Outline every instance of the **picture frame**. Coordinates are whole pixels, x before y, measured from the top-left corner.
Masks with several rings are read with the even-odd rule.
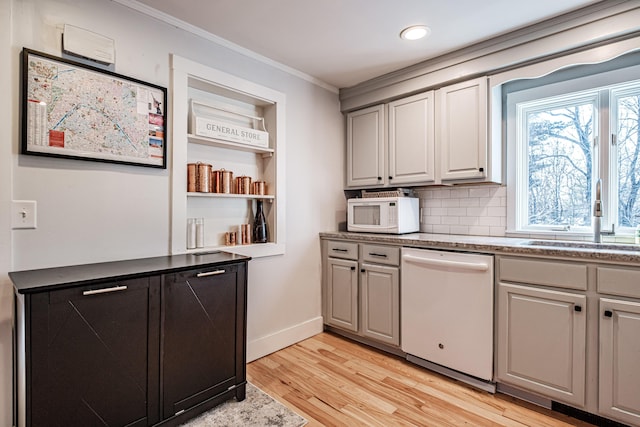
[[[21,111],[22,117],[21,154],[104,162],[167,169],[167,89],[163,87],[92,66],[29,49],[22,48],[22,76]]]

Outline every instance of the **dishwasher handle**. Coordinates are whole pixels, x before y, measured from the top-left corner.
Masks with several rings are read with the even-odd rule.
[[[489,265],[486,263],[479,263],[456,261],[419,257],[407,254],[402,257],[406,262],[422,265],[431,266],[448,267],[460,270],[485,271],[489,270]]]

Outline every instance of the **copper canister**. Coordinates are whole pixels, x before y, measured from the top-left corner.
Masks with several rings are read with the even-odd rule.
[[[253,184],[253,189],[252,193],[256,195],[265,195],[266,193],[266,183],[263,181],[255,181]]]
[[[226,232],[225,235],[225,245],[228,246],[235,246],[237,242],[237,232],[233,231],[231,232]]]
[[[250,194],[251,186],[251,177],[242,175],[244,176],[237,177],[236,180],[236,194]]]
[[[248,224],[241,224],[241,243],[242,245],[246,245],[251,243],[251,237],[252,231],[251,224],[246,223]]]
[[[196,192],[197,190],[197,164],[195,163],[188,163],[187,166],[187,191],[190,192]]]
[[[220,170],[212,170],[211,175],[211,192],[216,193],[222,193],[222,171]]]
[[[233,172],[225,170],[226,169],[222,169],[220,170],[221,174],[221,193],[232,193],[233,187]]]
[[[197,167],[196,192],[211,192],[210,187],[211,173],[212,165],[198,162]]]

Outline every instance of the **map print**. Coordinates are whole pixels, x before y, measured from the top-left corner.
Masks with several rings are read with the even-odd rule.
[[[27,147],[29,151],[85,157],[123,162],[130,162],[162,166],[164,162],[164,91],[110,75],[31,55],[28,62],[27,117]]]

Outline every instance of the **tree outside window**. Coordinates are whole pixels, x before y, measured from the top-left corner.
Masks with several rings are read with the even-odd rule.
[[[618,198],[618,224],[622,227],[634,227],[640,224],[640,203],[638,199],[640,188],[640,136],[638,131],[640,123],[640,92],[637,87],[635,91],[625,93],[613,97],[616,103],[617,119],[616,127],[617,131],[617,176]]]

